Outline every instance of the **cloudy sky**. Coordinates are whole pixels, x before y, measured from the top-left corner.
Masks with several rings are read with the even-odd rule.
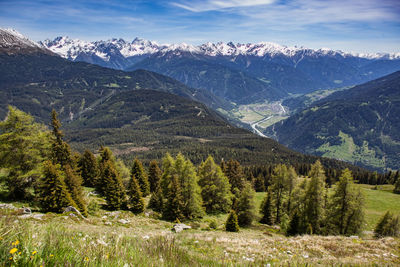
[[[89,41],[122,37],[127,40],[139,37],[164,43],[185,43],[198,44],[206,42],[229,41],[245,43],[267,41],[290,46],[298,45],[313,48],[328,48],[359,52],[400,52],[400,0],[172,0],[93,0],[83,1],[71,0],[67,1],[55,0],[0,0],[0,28],[13,28],[34,40],[52,39],[58,36],[68,36]]]

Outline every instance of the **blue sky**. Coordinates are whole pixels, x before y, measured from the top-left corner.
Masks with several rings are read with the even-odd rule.
[[[0,27],[12,27],[34,40],[52,39],[58,36],[68,36],[89,41],[122,37],[127,40],[139,37],[164,43],[185,43],[198,44],[206,42],[229,41],[246,43],[253,42],[268,41],[290,46],[295,45],[313,48],[328,48],[359,52],[400,52],[400,0],[197,0],[157,0],[153,1],[141,0],[90,0],[86,1],[36,0],[0,0]]]

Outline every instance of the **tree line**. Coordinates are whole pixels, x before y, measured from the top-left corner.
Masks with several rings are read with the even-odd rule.
[[[81,155],[72,151],[64,139],[57,113],[53,110],[51,116],[51,132],[44,126],[35,122],[31,116],[10,106],[8,116],[0,125],[0,175],[8,190],[9,197],[16,199],[35,200],[43,212],[61,212],[64,207],[75,206],[84,216],[88,216],[88,205],[84,196],[83,186],[92,187],[103,197],[109,210],[129,210],[137,215],[146,209],[144,198],[150,195],[149,208],[160,213],[163,219],[171,221],[191,220],[201,218],[207,214],[230,213],[225,226],[227,231],[238,231],[240,227],[250,226],[256,218],[255,191],[266,192],[260,209],[262,216],[260,222],[269,225],[280,225],[282,231],[288,235],[307,234],[328,234],[351,235],[360,233],[364,220],[364,198],[361,191],[355,187],[353,175],[349,169],[342,170],[339,176],[337,170],[325,170],[319,160],[311,165],[290,166],[281,164],[275,166],[251,167],[243,168],[237,160],[221,161],[218,165],[211,155],[197,167],[180,153],[175,157],[165,153],[160,168],[156,160],[151,161],[146,171],[141,161],[135,158],[129,170],[123,161],[116,159],[108,147],[100,147],[97,158],[91,151],[87,150]],[[399,235],[399,218],[387,212],[378,224],[375,231],[377,236]],[[390,181],[395,184],[395,192],[399,192],[400,182],[398,171],[382,176],[384,181]]]

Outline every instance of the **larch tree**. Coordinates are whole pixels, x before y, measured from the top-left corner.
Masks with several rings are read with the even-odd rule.
[[[225,171],[226,169],[225,173],[228,178],[231,185],[231,191],[234,195],[238,196],[243,188],[245,184],[245,176],[239,162],[235,160],[229,160],[226,164]]]
[[[198,173],[199,177],[199,184],[201,188],[201,195],[203,200],[203,204],[205,208],[207,213],[225,213],[229,211],[231,207],[232,203],[232,195],[230,189],[229,179],[225,176],[221,169],[214,161],[213,156],[209,156],[199,167]]]
[[[280,223],[282,214],[284,213],[283,206],[285,200],[286,200],[288,193],[288,170],[286,166],[287,165],[279,164],[274,169],[272,174],[271,183],[271,188],[272,198],[274,202],[275,220],[276,223]]]
[[[389,236],[395,237],[399,237],[400,235],[400,220],[399,216],[394,216],[391,212],[387,211],[381,218],[378,223],[374,230],[374,233],[375,237],[379,238]]]
[[[254,200],[255,196],[255,192],[252,186],[249,182],[246,182],[238,200],[237,204],[236,211],[238,218],[238,222],[240,227],[244,226],[248,226],[251,225],[253,220],[254,220],[255,214],[255,204]]]
[[[160,169],[156,160],[152,160],[149,165],[148,178],[148,179],[150,186],[150,192],[153,193],[155,192],[159,184],[161,177],[162,173]]]
[[[324,212],[325,176],[323,167],[319,160],[311,166],[311,169],[309,175],[311,178],[308,183],[304,197],[304,210],[306,222],[306,228],[308,233],[321,234],[321,224],[324,219]]]
[[[357,234],[361,231],[364,220],[364,214],[363,210],[364,206],[363,199],[360,189],[357,190],[354,184],[352,175],[350,169],[345,169],[339,179],[339,180],[334,188],[333,193],[330,198],[328,209],[327,223],[329,229],[327,229],[330,234],[351,235]]]
[[[5,170],[5,183],[9,193],[8,197],[12,199],[29,199],[33,197],[30,190],[40,178],[42,171],[41,169],[43,161],[50,156],[50,133],[44,125],[34,122],[34,118],[30,115],[9,105],[9,111],[5,120],[0,122],[0,169]]]
[[[147,175],[143,167],[142,163],[139,159],[135,158],[131,169],[131,176],[134,176],[137,181],[138,182],[142,193],[144,197],[150,194],[150,186]]]
[[[181,190],[179,181],[177,175],[173,175],[169,181],[167,193],[166,198],[166,200],[163,206],[162,213],[162,215],[163,219],[171,221],[178,220],[183,220],[185,217],[183,213],[184,207],[184,203]]]

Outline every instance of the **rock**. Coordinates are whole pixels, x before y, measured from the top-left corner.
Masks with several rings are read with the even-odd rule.
[[[34,218],[32,219],[42,220],[42,217],[45,215],[43,214],[24,214],[17,217],[23,219]]]
[[[0,205],[0,209],[9,209],[13,210],[17,209],[14,205],[5,203],[1,203]]]
[[[103,224],[111,226],[112,224],[112,223],[108,221]]]
[[[20,209],[19,208],[19,212],[22,214],[31,214],[32,212],[30,208],[24,207]]]
[[[359,239],[359,237],[354,235],[352,236],[350,236],[350,238],[355,239]]]
[[[186,225],[181,223],[177,224],[175,224],[171,230],[174,232],[178,233],[184,230],[191,229],[191,226]]]
[[[117,221],[120,223],[123,224],[128,224],[130,221],[129,220],[121,219]]]
[[[30,214],[25,214],[18,216],[18,218],[23,219],[27,219],[32,217],[32,215]]]
[[[150,236],[146,235],[142,237],[144,238],[142,239],[146,240],[150,239]]]
[[[76,215],[74,214],[76,217],[81,217],[79,218],[85,219],[83,215],[81,214],[79,210],[78,211],[75,207],[71,206],[67,206],[69,207],[64,208],[64,212],[62,213],[66,213],[71,212],[76,213]]]

